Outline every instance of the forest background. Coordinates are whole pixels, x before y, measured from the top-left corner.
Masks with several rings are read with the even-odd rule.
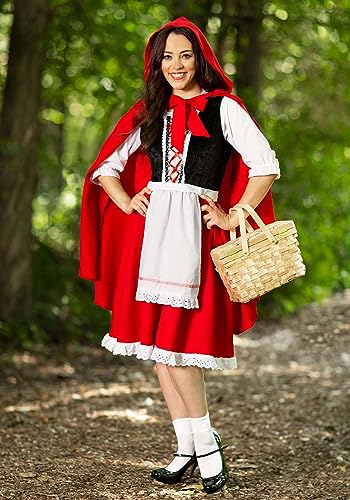
[[[350,73],[350,2],[346,0],[336,2],[307,0],[293,1],[231,0],[194,2],[173,0],[168,2],[127,0],[115,2],[108,0],[0,0],[0,153],[2,180],[0,195],[0,340],[8,345],[28,348],[35,342],[96,342],[108,330],[109,313],[92,306],[92,285],[78,278],[78,243],[80,202],[83,178],[104,139],[116,121],[140,95],[143,81],[143,51],[148,36],[163,23],[180,15],[190,18],[205,31],[227,73],[234,82],[235,90],[261,125],[280,161],[282,177],[273,187],[277,218],[295,220],[307,269],[306,276],[264,297],[260,305],[265,317],[278,318],[309,302],[320,301],[337,290],[350,287],[350,147],[349,143]]]

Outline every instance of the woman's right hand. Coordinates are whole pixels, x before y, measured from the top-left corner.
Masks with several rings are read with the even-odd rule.
[[[152,193],[151,189],[146,186],[145,188],[144,188],[138,193],[134,196],[126,206],[124,210],[125,213],[129,215],[133,213],[134,210],[145,217],[149,203],[148,197],[147,199],[146,194],[150,194]]]

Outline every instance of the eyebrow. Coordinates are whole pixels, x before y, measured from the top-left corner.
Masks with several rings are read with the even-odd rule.
[[[188,49],[181,51],[180,54],[187,52],[189,52],[193,53],[193,51],[191,49]],[[165,53],[173,54],[173,52],[164,50],[164,54]]]

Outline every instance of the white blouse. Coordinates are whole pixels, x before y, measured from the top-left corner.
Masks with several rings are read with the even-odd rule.
[[[274,150],[272,150],[267,140],[250,116],[236,101],[227,97],[223,97],[220,108],[220,115],[222,128],[224,137],[231,146],[240,153],[244,162],[249,168],[249,177],[260,176],[275,174],[279,179],[280,175],[279,163]],[[91,175],[91,181],[99,185],[98,176],[110,176],[119,178],[119,174],[124,170],[127,159],[141,146],[140,127],[138,127],[130,134],[123,144],[110,155]],[[186,138],[184,145],[183,159],[185,160],[189,144],[189,134]]]

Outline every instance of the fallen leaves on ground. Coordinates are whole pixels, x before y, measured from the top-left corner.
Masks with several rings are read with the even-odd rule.
[[[168,463],[175,448],[174,435],[152,364],[134,359],[113,356],[102,348],[79,347],[71,345],[64,348],[37,346],[31,352],[1,353],[0,395],[1,399],[0,454],[0,499],[33,500],[113,500],[206,498],[197,471],[194,477],[172,487],[151,481],[150,470]],[[321,305],[310,305],[296,315],[277,323],[258,322],[254,329],[235,339],[239,370],[207,373],[208,398],[212,423],[220,432],[224,443],[229,444],[225,454],[231,477],[223,490],[215,494],[211,498],[246,500],[345,500],[350,498],[350,424],[349,413],[350,377],[350,292],[337,295]]]

